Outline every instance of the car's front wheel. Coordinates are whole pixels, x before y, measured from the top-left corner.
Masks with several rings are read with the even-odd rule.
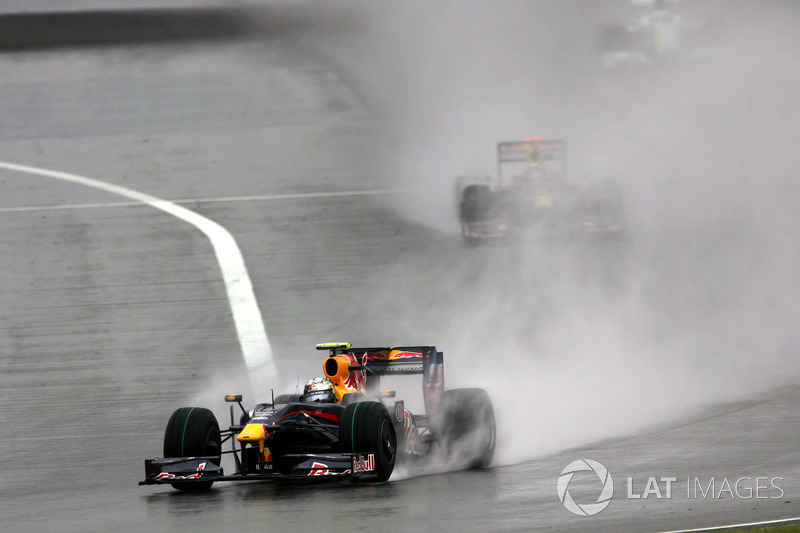
[[[215,457],[218,464],[221,456],[221,443],[219,425],[213,412],[206,408],[190,407],[184,407],[174,411],[167,424],[164,439],[164,457]],[[211,487],[213,481],[172,482],[173,487],[179,490],[186,491],[206,490]]]
[[[395,431],[385,406],[379,402],[368,401],[355,403],[347,405],[340,421],[339,448],[341,452],[348,453],[373,454],[375,457],[374,474],[378,481],[387,481],[392,474],[396,460],[397,446]]]

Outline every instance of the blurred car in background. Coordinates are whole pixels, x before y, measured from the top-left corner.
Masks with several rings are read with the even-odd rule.
[[[461,233],[464,242],[471,245],[489,239],[494,239],[531,230],[537,230],[550,237],[619,237],[625,233],[626,228],[622,193],[613,181],[605,180],[579,186],[566,180],[566,142],[561,140],[531,138],[522,141],[502,142],[497,145],[498,181],[496,187],[487,176],[459,176],[456,181],[456,195]]]
[[[677,0],[630,0],[630,18],[624,22],[618,22],[606,25],[603,29],[601,47],[601,64],[604,69],[614,69],[628,67],[640,67],[663,63],[670,60],[700,54],[720,42],[724,25],[721,18],[711,19],[708,14],[686,8]]]

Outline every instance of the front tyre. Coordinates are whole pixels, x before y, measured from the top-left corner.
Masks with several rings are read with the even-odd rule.
[[[219,465],[221,454],[221,445],[219,425],[213,412],[206,408],[190,407],[184,407],[174,411],[167,424],[164,439],[164,457],[214,457]],[[193,481],[171,483],[174,488],[184,491],[193,491],[206,490],[212,486],[213,481],[206,481],[202,482]]]
[[[396,461],[397,443],[394,427],[383,403],[370,401],[354,403],[347,405],[340,421],[339,444],[340,451],[344,453],[375,454],[375,467],[374,474],[378,481],[387,481],[391,475]]]
[[[458,466],[469,468],[484,468],[489,466],[494,456],[496,445],[496,424],[494,410],[490,399],[486,390],[475,388],[446,390],[441,394],[435,425],[440,446],[448,458]]]

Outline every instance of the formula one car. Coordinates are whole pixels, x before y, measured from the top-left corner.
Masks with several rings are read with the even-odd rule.
[[[625,24],[612,24],[604,27],[601,48],[601,60],[603,69],[615,69],[623,67],[644,67],[687,55],[702,55],[702,51],[713,49],[714,44],[719,42],[721,29],[719,22],[713,24],[708,20],[686,10],[679,12],[677,8],[678,0],[631,0],[631,7],[634,11],[634,16]]]
[[[582,188],[566,181],[565,142],[561,140],[527,139],[523,141],[502,142],[497,145],[498,169],[498,186],[493,187],[488,177],[460,176],[456,181],[456,193],[462,237],[466,244],[475,244],[483,240],[500,237],[534,228],[540,229],[552,236],[568,236],[618,237],[625,231],[622,195],[613,182],[605,181],[590,184]]]
[[[241,395],[228,395],[225,400],[239,405],[241,412],[239,423],[234,425],[234,406],[230,406],[231,426],[222,431],[213,412],[205,408],[187,407],[177,409],[168,421],[164,439],[164,458],[145,459],[145,479],[140,485],[169,484],[181,491],[206,490],[215,482],[281,479],[328,480],[339,479],[385,481],[389,479],[397,462],[422,463],[438,456],[447,461],[451,467],[488,467],[494,455],[496,431],[493,406],[486,391],[473,388],[444,390],[443,354],[433,346],[382,348],[351,348],[350,343],[323,343],[316,348],[330,351],[322,366],[326,377],[310,380],[301,394],[285,394],[245,411]],[[425,413],[412,414],[401,400],[388,401],[396,396],[395,390],[381,390],[381,377],[416,374],[422,377],[422,393]],[[234,474],[224,474],[222,460],[225,455],[233,456]]]

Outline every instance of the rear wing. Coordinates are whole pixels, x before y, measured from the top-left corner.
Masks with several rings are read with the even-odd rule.
[[[508,163],[525,163],[529,166],[535,166],[550,161],[559,161],[563,163],[566,158],[566,142],[562,140],[538,139],[529,139],[521,141],[500,142],[497,146],[498,168],[498,179],[501,187],[503,180],[502,174],[503,164]]]
[[[422,375],[423,393],[426,411],[430,415],[435,413],[441,393],[444,389],[443,364],[443,352],[437,351],[435,346],[405,346],[386,348],[351,348],[347,351],[359,361],[366,371],[368,384],[370,376],[377,377],[391,375]]]
[[[430,359],[430,354],[436,352],[435,347],[429,346],[413,347],[373,348],[351,348],[348,352],[353,354],[360,361],[367,371],[367,375],[395,375],[424,374],[426,356]]]

